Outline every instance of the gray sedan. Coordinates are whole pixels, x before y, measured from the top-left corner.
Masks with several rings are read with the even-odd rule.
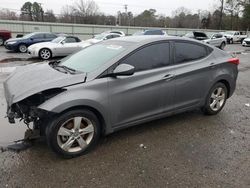
[[[222,110],[227,100],[235,91],[239,60],[220,50],[195,40],[175,37],[145,36],[136,37],[125,37],[104,41],[86,48],[77,53],[62,60],[48,63],[28,65],[16,70],[4,83],[5,93],[8,109],[7,114],[10,123],[15,123],[15,119],[23,119],[26,124],[34,123],[34,129],[39,129],[41,134],[46,137],[48,145],[56,153],[66,158],[79,156],[88,152],[96,145],[101,135],[106,135],[118,130],[196,108],[201,108],[205,114],[214,115]]]

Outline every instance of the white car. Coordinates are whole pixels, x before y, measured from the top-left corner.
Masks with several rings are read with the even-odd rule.
[[[250,38],[247,38],[243,40],[242,45],[242,46],[246,47],[250,47]]]
[[[78,37],[70,36],[62,36],[55,39],[50,42],[44,42],[31,45],[28,49],[28,54],[32,57],[38,57],[44,60],[47,60],[53,57],[62,56],[66,56],[76,52],[92,44],[88,43],[89,42],[82,42]]]
[[[124,32],[122,31],[116,30],[112,30],[110,31],[106,31],[102,33],[112,33],[121,35],[122,37],[126,36]]]
[[[106,40],[114,38],[121,37],[121,35],[116,33],[100,33],[102,34],[95,35],[94,38],[86,40],[85,42],[90,42],[88,43],[94,44],[100,42],[104,40]]]
[[[227,39],[227,41],[230,45],[231,44],[235,42],[240,42],[242,43],[245,38],[247,38],[246,32],[240,31],[226,31],[224,34]]]
[[[215,46],[223,50],[225,48],[227,41],[226,37],[224,37],[224,35],[220,33],[216,33],[209,36],[208,34],[208,39],[203,40],[203,42],[207,42],[206,43],[211,45],[214,46]]]

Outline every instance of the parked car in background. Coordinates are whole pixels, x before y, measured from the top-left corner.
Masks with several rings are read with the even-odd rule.
[[[206,33],[197,31],[192,31],[194,32],[190,32],[183,36],[190,38],[198,40],[204,40],[208,39],[208,35],[207,37]]]
[[[250,38],[247,38],[243,40],[242,45],[242,46],[246,47],[250,47]]]
[[[226,39],[223,35],[224,34],[219,33],[207,34],[203,32],[198,32],[194,31],[194,32],[187,33],[185,36],[186,37],[198,40],[206,43],[219,48],[223,50],[225,48],[227,40]]]
[[[118,34],[122,36],[126,36],[124,32],[122,31],[114,30],[110,30],[112,31],[106,31],[102,33],[113,33]]]
[[[219,48],[223,50],[225,48],[227,41],[227,40],[224,36],[223,34],[219,33],[214,33],[216,34],[211,34],[209,35],[208,33],[209,38],[208,36],[208,39],[205,39],[204,42],[206,42],[206,43],[214,46]]]
[[[10,39],[11,37],[11,31],[5,30],[0,30],[0,46],[2,46],[6,40]]]
[[[121,37],[121,35],[116,33],[103,33],[96,35],[91,39],[86,40],[85,42],[92,44],[94,44],[100,42],[104,40],[107,40],[115,38]]]
[[[227,38],[227,42],[230,44],[237,42],[238,42],[242,43],[245,38],[247,38],[247,36],[246,32],[240,31],[227,31],[223,33],[225,34],[223,35]]]
[[[214,115],[222,110],[227,100],[234,93],[238,72],[239,59],[233,57],[229,54],[207,44],[181,37],[143,36],[135,36],[131,37],[123,37],[105,41],[90,46],[60,61],[23,66],[15,70],[4,83],[5,95],[8,109],[7,114],[10,123],[15,123],[15,119],[23,119],[26,124],[34,122],[34,129],[44,135],[50,148],[59,155],[68,158],[79,156],[89,152],[97,143],[102,133],[106,135],[125,128],[189,110],[201,108],[205,114]]]
[[[160,29],[148,29],[146,30],[137,32],[133,34],[133,36],[144,35],[167,35],[166,32]]]
[[[62,36],[55,39],[50,42],[45,42],[34,44],[28,47],[28,54],[32,57],[38,57],[44,60],[47,60],[53,57],[62,56],[66,56],[76,52],[84,48],[85,47],[91,45],[87,43],[82,43],[82,42],[78,37],[72,36]]]
[[[4,43],[6,49],[13,51],[18,51],[23,53],[27,52],[27,49],[30,45],[41,42],[47,42],[52,40],[58,37],[57,36],[57,35],[52,33],[46,32],[35,32],[26,35],[20,38],[12,38],[6,41],[5,44]]]

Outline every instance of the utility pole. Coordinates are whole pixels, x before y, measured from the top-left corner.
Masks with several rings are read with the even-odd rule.
[[[125,11],[125,23],[127,26],[128,18],[128,13],[127,15],[128,5],[126,4],[124,5]]]
[[[126,3],[124,6],[125,10],[126,15],[127,14],[128,6]]]

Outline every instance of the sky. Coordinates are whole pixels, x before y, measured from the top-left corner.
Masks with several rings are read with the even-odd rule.
[[[157,14],[163,14],[167,16],[172,16],[172,12],[179,7],[185,7],[191,10],[193,13],[198,11],[199,9],[203,10],[207,10],[209,11],[214,9],[214,6],[217,6],[219,0],[162,0],[125,0],[121,1],[113,0],[95,0],[99,7],[99,11],[100,11],[106,14],[110,14],[115,15],[119,11],[124,11],[124,4],[128,5],[128,11],[132,11],[134,15],[141,13],[143,10],[152,8],[157,10]],[[60,14],[62,6],[67,5],[73,5],[76,0],[58,0],[60,1],[52,0],[30,0],[31,3],[35,1],[42,4],[42,6],[45,10],[48,9],[52,9],[56,14]],[[20,10],[22,6],[27,0],[0,0],[0,8],[6,8],[10,9],[14,11]]]

